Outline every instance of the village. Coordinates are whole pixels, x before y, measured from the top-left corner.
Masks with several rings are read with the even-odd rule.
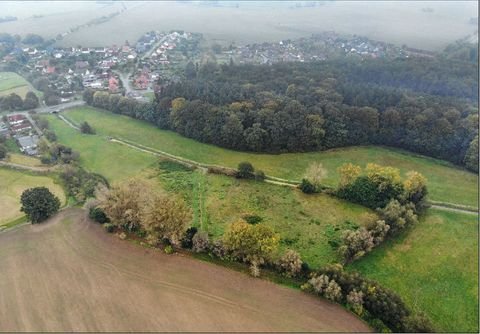
[[[49,46],[45,48],[17,45],[0,61],[0,66],[4,71],[22,62],[21,66],[12,70],[18,73],[44,94],[40,105],[52,106],[81,99],[82,92],[87,88],[124,96],[144,102],[152,101],[163,85],[180,81],[185,75],[185,65],[190,62],[198,66],[206,61],[211,61],[227,64],[272,64],[280,62],[305,62],[320,61],[337,57],[388,58],[407,58],[411,56],[432,57],[430,53],[425,51],[398,47],[387,43],[374,41],[358,36],[344,37],[334,32],[326,32],[299,39],[258,44],[232,45],[207,44],[201,34],[181,31],[161,32],[150,31],[142,35],[136,42],[131,44],[127,41],[122,45],[114,45],[107,47],[85,47],[57,48]],[[24,114],[8,115],[0,124],[0,136],[9,136],[15,139],[22,152],[29,155],[37,155],[36,147],[40,133],[32,128],[32,121]]]

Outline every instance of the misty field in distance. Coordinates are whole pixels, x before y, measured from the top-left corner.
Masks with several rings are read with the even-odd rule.
[[[477,26],[469,21],[477,15],[477,2],[379,2],[359,3],[343,1],[335,2],[326,2],[318,1],[308,7],[306,2],[270,2],[266,3],[250,2],[237,2],[221,3],[216,6],[196,3],[164,2],[122,2],[110,3],[106,2],[76,3],[73,7],[67,6],[63,3],[49,3],[37,4],[31,7],[29,3],[0,3],[0,11],[7,15],[15,15],[19,17],[18,21],[1,23],[0,29],[4,32],[24,34],[34,32],[49,38],[68,32],[73,28],[82,25],[76,32],[66,34],[57,44],[62,47],[79,45],[88,46],[120,45],[126,40],[133,41],[149,30],[168,31],[174,29],[181,29],[203,33],[207,40],[228,44],[234,42],[238,44],[271,41],[308,36],[312,33],[333,30],[339,33],[363,35],[375,40],[387,40],[395,44],[431,50],[439,50],[446,46],[449,42],[475,33]],[[93,20],[116,13],[119,13],[104,23],[85,25]],[[27,10],[31,15],[21,15]]]

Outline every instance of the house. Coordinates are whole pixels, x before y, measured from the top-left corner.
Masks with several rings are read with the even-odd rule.
[[[134,80],[134,85],[139,89],[147,89],[150,81],[148,77],[145,73],[142,73],[141,75]]]
[[[19,124],[13,125],[10,128],[12,132],[17,133],[18,133],[32,129],[32,128],[31,124],[27,121]]]
[[[36,134],[32,136],[25,136],[17,137],[17,141],[20,147],[20,150],[25,153],[29,155],[34,155],[38,154],[36,149],[38,144],[39,138]]]
[[[109,91],[113,93],[118,91],[118,81],[114,76],[110,77],[108,87]]]
[[[20,114],[15,114],[17,115],[11,115],[7,117],[8,123],[12,126],[20,124],[27,120],[25,116]]]

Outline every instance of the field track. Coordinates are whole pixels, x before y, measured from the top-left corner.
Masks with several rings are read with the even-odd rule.
[[[105,233],[100,226],[89,222],[82,209],[66,209],[45,223],[38,225],[25,225],[13,230],[0,233],[2,279],[0,285],[0,331],[329,331],[370,331],[364,323],[337,305],[316,297],[221,267],[179,255],[166,255],[157,250],[147,249]]]

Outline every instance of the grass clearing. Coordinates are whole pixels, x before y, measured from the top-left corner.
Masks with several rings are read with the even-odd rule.
[[[171,131],[161,130],[145,122],[88,107],[80,107],[68,111],[64,114],[78,125],[85,120],[94,127],[98,134],[122,138],[178,156],[204,163],[224,165],[235,169],[240,161],[249,161],[257,168],[270,175],[287,179],[300,180],[311,162],[320,162],[328,169],[328,175],[325,181],[326,185],[335,186],[338,180],[336,169],[344,163],[350,162],[363,166],[370,162],[397,167],[404,173],[415,170],[425,175],[428,180],[430,198],[435,201],[448,202],[478,207],[478,176],[444,161],[417,155],[395,149],[379,147],[353,147],[336,149],[320,152],[277,154],[260,154],[232,151],[183,137]],[[66,125],[54,124],[54,131],[61,131]]]
[[[23,191],[29,188],[41,186],[46,187],[60,199],[62,204],[65,203],[65,195],[61,186],[55,183],[51,177],[45,176],[40,176],[27,173],[23,171],[18,171],[6,168],[0,168],[0,226],[20,218],[23,214],[20,210],[20,197]]]
[[[163,188],[172,193],[180,194],[191,208],[194,216],[193,221],[194,226],[206,231],[215,239],[222,236],[227,225],[241,218],[243,214],[247,213],[260,216],[265,224],[270,225],[281,237],[281,249],[291,248],[299,251],[303,259],[311,266],[315,268],[338,261],[338,254],[335,247],[329,244],[329,240],[341,236],[342,231],[351,226],[348,221],[361,224],[366,221],[366,214],[373,213],[366,208],[322,194],[314,195],[305,195],[301,191],[260,182],[241,180],[221,175],[203,174],[198,171],[181,170],[182,167],[172,168],[172,163],[161,162],[158,178]]]
[[[43,165],[39,159],[34,157],[29,156],[22,154],[14,153],[10,153],[8,156],[7,162],[26,166],[35,167],[43,166]]]
[[[479,272],[478,259],[478,217],[452,212],[448,212],[430,209],[426,215],[418,224],[395,239],[386,242],[364,258],[353,264],[349,268],[357,270],[366,276],[376,280],[400,294],[407,304],[415,310],[425,312],[432,320],[437,331],[450,332],[478,332],[479,313],[478,302],[478,278]]]

